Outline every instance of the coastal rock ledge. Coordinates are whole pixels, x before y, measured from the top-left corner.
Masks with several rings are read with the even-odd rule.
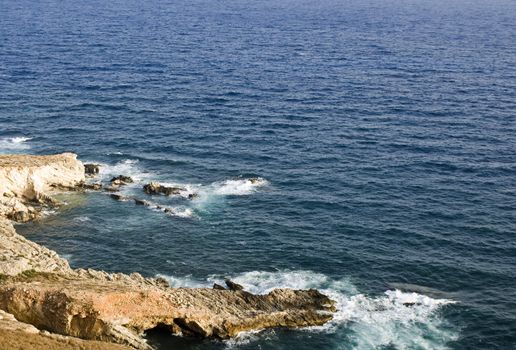
[[[145,278],[136,272],[129,275],[118,273],[114,274],[90,269],[73,269],[53,251],[28,240],[16,233],[10,220],[25,221],[37,218],[44,207],[59,205],[51,196],[57,190],[71,189],[82,186],[85,180],[85,169],[74,153],[66,153],[50,156],[0,155],[0,311],[0,334],[13,344],[30,341],[31,348],[82,349],[151,349],[143,336],[147,330],[157,329],[179,335],[224,339],[236,336],[239,332],[278,327],[296,328],[323,324],[332,319],[336,303],[316,290],[276,289],[265,295],[255,295],[242,290],[232,290],[204,288],[170,288],[164,279]]]

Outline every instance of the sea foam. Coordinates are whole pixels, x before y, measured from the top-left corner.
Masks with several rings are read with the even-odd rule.
[[[262,178],[253,178],[251,179],[230,179],[223,182],[216,182],[211,185],[213,190],[213,194],[227,196],[227,195],[238,196],[247,195],[251,194],[255,192],[260,188],[268,184],[268,181]]]
[[[13,137],[11,138],[4,138],[0,139],[0,150],[21,150],[30,149],[30,145],[26,143],[31,140],[33,139],[29,137]]]
[[[322,332],[331,333],[342,338],[343,349],[371,349],[392,346],[397,349],[447,349],[447,343],[458,338],[458,331],[449,325],[439,312],[447,305],[456,302],[448,299],[438,299],[414,292],[407,293],[396,289],[386,291],[379,295],[361,294],[349,279],[333,279],[321,273],[300,270],[296,271],[282,270],[277,272],[253,271],[229,276],[233,281],[242,285],[247,291],[257,294],[265,294],[276,288],[309,289],[316,288],[337,302],[337,310],[332,321],[323,326],[311,327],[302,330],[308,332]],[[223,284],[224,276],[213,275],[204,280],[196,279],[190,276],[180,278],[161,276],[167,278],[173,287],[211,287],[213,283]],[[262,335],[255,332],[241,334],[235,338],[226,342],[227,347],[232,348],[258,340],[263,341],[270,336],[270,331]]]

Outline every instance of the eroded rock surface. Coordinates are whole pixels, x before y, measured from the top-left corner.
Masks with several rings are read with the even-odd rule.
[[[24,222],[36,218],[39,212],[38,207],[45,206],[53,206],[57,205],[50,195],[57,187],[72,188],[83,182],[85,178],[84,167],[75,154],[69,153],[65,153],[57,155],[42,156],[22,155],[0,155],[0,216],[7,217],[13,220]]]
[[[89,269],[71,269],[67,262],[52,251],[26,239],[16,233],[10,221],[6,219],[19,212],[37,213],[41,205],[49,205],[55,202],[50,195],[54,189],[79,188],[84,182],[84,168],[72,153],[53,156],[0,156],[0,277],[0,309],[12,316],[4,316],[21,324],[11,332],[23,332],[27,334],[40,330],[52,332],[53,337],[66,336],[61,339],[73,341],[73,337],[121,344],[137,349],[150,349],[142,336],[143,332],[157,327],[168,330],[172,334],[223,339],[235,336],[238,332],[276,327],[286,327],[293,328],[320,325],[330,320],[335,310],[334,302],[316,290],[276,289],[266,295],[254,295],[245,291],[242,286],[228,280],[226,290],[221,286],[214,288],[170,288],[164,279],[145,278],[136,272],[129,275],[118,273],[113,274]],[[92,343],[86,342],[83,348],[89,350]],[[5,331],[0,318],[0,334]],[[146,206],[147,201],[135,202]]]

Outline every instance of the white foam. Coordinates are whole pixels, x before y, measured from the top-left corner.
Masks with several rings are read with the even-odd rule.
[[[371,296],[359,292],[349,279],[333,279],[323,274],[310,271],[293,271],[283,270],[274,272],[252,271],[230,276],[232,280],[244,286],[245,290],[257,294],[265,294],[276,288],[284,288],[303,289],[316,288],[336,301],[338,310],[335,314],[333,320],[324,326],[308,328],[304,331],[331,333],[342,338],[343,343],[350,344],[345,348],[361,350],[392,346],[397,349],[447,349],[447,343],[458,338],[458,330],[447,324],[439,312],[445,305],[454,303],[454,300],[433,298],[414,292],[408,293],[397,290],[388,290],[380,295]],[[211,287],[213,283],[223,284],[224,276],[213,275],[203,281],[187,276],[183,278],[168,278],[174,287]],[[263,339],[261,335],[252,332],[243,334],[225,344],[229,347],[234,347],[240,344],[246,344],[256,339]]]
[[[73,256],[72,254],[60,254],[59,256],[63,259],[67,260],[69,262],[72,260]]]
[[[239,196],[252,194],[258,190],[258,188],[262,187],[268,184],[268,181],[262,178],[254,178],[250,179],[232,179],[217,183],[217,182],[212,184],[213,192],[216,195],[221,195],[226,196],[228,195]]]
[[[167,207],[169,210],[166,214],[178,217],[185,218],[189,218],[193,216],[194,215],[193,210],[189,208],[179,207]]]
[[[92,220],[87,216],[79,216],[74,218],[73,219],[74,222],[82,223],[87,222]]]
[[[30,145],[25,142],[29,141],[33,139],[29,137],[13,137],[11,138],[6,138],[0,139],[0,149],[9,150],[20,150],[29,149]]]
[[[159,205],[153,202],[147,201],[148,205],[147,207],[152,210],[159,212],[163,212],[168,215],[184,218],[190,218],[194,216],[194,213],[192,209],[182,206],[173,207],[167,206],[165,207],[161,205]]]
[[[233,348],[237,348],[243,345],[249,344],[260,339],[260,335],[261,331],[257,330],[253,331],[249,331],[239,333],[234,337],[228,340],[224,341],[226,348],[232,349]],[[274,333],[273,329],[270,332]]]
[[[92,163],[96,163],[100,165],[99,174],[102,181],[108,181],[114,177],[121,175],[129,176],[137,183],[147,180],[154,175],[141,169],[138,165],[139,161],[135,159],[125,159],[113,164],[109,164],[96,162],[92,161]]]
[[[166,276],[168,275],[166,275],[159,274],[155,276],[158,277],[163,278],[168,281],[171,287],[178,288],[182,287],[189,288],[203,288],[208,287],[210,286],[206,284],[206,281],[202,281],[194,278],[190,275],[189,275],[182,277]]]
[[[181,197],[186,198],[190,198],[191,195],[197,194],[199,193],[201,188],[202,188],[202,185],[198,184],[186,184],[171,182],[161,182],[160,184],[167,187],[174,187],[181,188],[178,195]]]

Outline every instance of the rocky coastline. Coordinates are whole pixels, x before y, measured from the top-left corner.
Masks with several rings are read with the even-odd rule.
[[[53,198],[54,192],[76,190],[105,190],[116,200],[133,200],[135,204],[148,205],[147,201],[137,198],[126,198],[117,193],[117,188],[131,182],[130,178],[122,176],[113,179],[107,188],[87,180],[100,172],[95,164],[84,165],[71,153],[45,156],[17,155],[0,155],[0,335],[10,334],[9,339],[13,344],[30,340],[33,348],[78,349],[151,349],[144,336],[146,331],[156,329],[177,335],[219,339],[231,338],[241,332],[278,327],[296,328],[323,324],[331,320],[335,311],[335,302],[316,290],[277,289],[265,295],[255,295],[245,291],[243,287],[228,280],[226,286],[216,285],[212,288],[171,288],[165,280],[158,278],[146,278],[137,273],[128,275],[87,269],[74,269],[55,252],[28,240],[16,233],[13,222],[25,222],[38,219],[45,208],[55,208],[63,205]],[[169,188],[152,183],[144,187],[143,192],[149,195],[176,195],[181,193],[181,188]]]

